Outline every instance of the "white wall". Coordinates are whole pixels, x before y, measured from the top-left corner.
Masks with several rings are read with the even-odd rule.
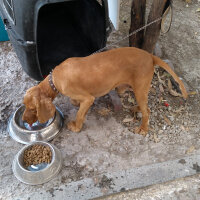
[[[109,16],[109,17],[113,24],[116,30],[118,30],[119,26],[119,16],[120,4],[120,0],[108,0]]]

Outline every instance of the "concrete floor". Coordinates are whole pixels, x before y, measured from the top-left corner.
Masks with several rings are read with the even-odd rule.
[[[97,200],[199,200],[200,198],[200,175],[196,175],[194,176],[188,177],[161,184],[157,184],[147,187],[143,188],[120,193],[113,195],[105,197],[100,198]]]
[[[90,109],[82,133],[73,133],[67,130],[65,126],[57,137],[51,143],[56,145],[62,153],[64,162],[62,170],[57,177],[44,185],[34,186],[29,186],[21,183],[14,177],[11,167],[13,158],[23,145],[16,142],[11,139],[6,131],[7,121],[10,115],[21,105],[23,96],[28,88],[38,83],[31,79],[24,73],[13,49],[9,42],[0,43],[0,120],[0,199],[6,200],[15,199],[89,199],[104,195],[140,187],[172,180],[176,178],[193,175],[198,173],[200,149],[200,136],[199,123],[200,117],[199,98],[198,89],[199,91],[200,35],[199,28],[200,22],[198,13],[195,12],[200,5],[196,0],[187,8],[185,3],[181,0],[177,0],[174,4],[175,11],[174,24],[169,34],[161,36],[159,42],[163,52],[163,58],[171,60],[175,66],[175,70],[187,83],[189,90],[193,91],[197,91],[197,95],[191,96],[183,111],[177,112],[179,108],[176,99],[170,99],[169,95],[166,97],[172,102],[176,102],[171,107],[171,111],[164,108],[160,109],[155,105],[155,97],[150,94],[150,107],[152,111],[151,124],[155,129],[159,142],[151,139],[151,135],[146,138],[132,133],[122,122],[124,118],[131,115],[124,110],[117,114],[113,109],[112,103],[108,95],[96,100],[94,106]],[[148,199],[148,195],[144,196],[145,192],[154,199],[176,199],[177,190],[180,198],[184,193],[179,191],[186,190],[191,200],[197,198],[199,183],[199,176],[197,175],[190,178],[182,179],[165,184],[158,185],[132,192],[133,197],[129,195],[132,193],[126,193],[128,199]],[[128,172],[132,179],[140,177],[135,175],[134,171],[144,169],[141,173],[152,168],[159,167],[164,170],[168,169],[168,179],[164,179],[165,173],[158,172],[160,178],[156,179],[156,172],[154,179],[141,185],[139,179],[135,185],[126,179]],[[120,38],[127,33],[127,23],[123,20],[129,21],[129,9],[130,0],[122,3],[120,30],[112,35],[109,40],[112,42]],[[61,108],[65,116],[65,124],[75,116],[77,109],[70,104],[67,98],[60,95],[54,103]],[[177,113],[171,126],[167,126],[165,122],[159,119],[164,112],[169,113],[172,111]],[[174,176],[170,178],[170,170],[181,166],[184,173],[174,171]],[[104,108],[110,108],[109,115],[103,116],[97,112]],[[182,166],[179,162],[181,159],[188,160],[188,165]],[[176,163],[169,169],[164,165],[171,162]],[[112,199],[123,199],[125,196],[113,196]],[[127,46],[127,41],[118,44],[120,46]],[[183,22],[183,18],[188,22],[187,27]],[[172,194],[170,198],[164,196],[168,194]],[[195,196],[191,196],[194,191]],[[158,117],[153,113],[157,113]],[[146,176],[145,172],[142,176]],[[114,182],[115,186],[111,183]]]

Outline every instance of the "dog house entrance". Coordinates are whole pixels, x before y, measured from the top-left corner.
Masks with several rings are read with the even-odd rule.
[[[50,71],[57,65],[66,59],[70,57],[77,57],[90,55],[92,53],[105,45],[106,36],[105,17],[105,12],[101,5],[97,1],[93,0],[75,0],[73,1],[66,1],[61,3],[57,3],[47,4],[40,8],[38,16],[37,27],[37,44],[38,58],[41,71],[44,76],[49,74]]]

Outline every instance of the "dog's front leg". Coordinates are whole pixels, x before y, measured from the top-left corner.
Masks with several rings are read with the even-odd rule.
[[[67,126],[69,130],[73,131],[74,132],[80,132],[81,128],[82,128],[85,117],[91,105],[93,104],[95,97],[91,96],[87,96],[86,98],[85,96],[80,99],[76,100],[79,102],[80,102],[80,107],[78,112],[77,113],[76,117],[76,121],[73,121],[69,122]]]

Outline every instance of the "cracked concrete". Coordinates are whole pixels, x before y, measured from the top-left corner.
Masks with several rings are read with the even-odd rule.
[[[196,175],[190,177],[179,179],[165,183],[161,184],[155,184],[155,185],[139,189],[133,190],[131,190],[127,192],[122,192],[118,194],[113,195],[97,199],[100,200],[122,200],[120,199],[127,200],[196,200],[200,199],[200,175]]]

